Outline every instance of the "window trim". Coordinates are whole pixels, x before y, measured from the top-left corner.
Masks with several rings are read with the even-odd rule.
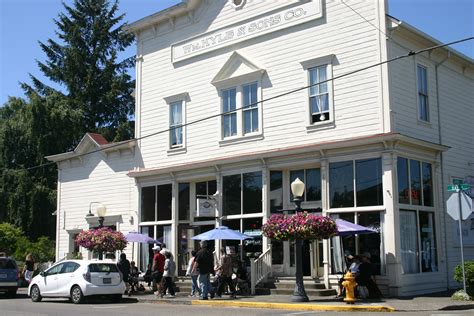
[[[333,64],[336,57],[333,53],[329,55],[323,56],[308,60],[300,62],[301,66],[305,70],[306,74],[306,85],[309,86],[310,84],[310,70],[319,67],[326,65],[327,80],[331,80],[327,82],[329,110],[330,119],[320,122],[312,123],[312,116],[310,103],[309,101],[311,96],[310,92],[310,88],[306,89],[306,111],[305,109],[306,120],[305,118],[307,132],[309,132],[316,129],[317,130],[323,127],[333,126],[335,121],[334,100],[334,87],[332,77],[333,79]]]
[[[417,121],[422,124],[431,124],[430,105],[430,100],[429,96],[430,92],[428,74],[428,66],[425,64],[418,62],[417,61],[415,69],[416,85],[416,93],[417,115]],[[421,113],[420,94],[421,94],[419,88],[420,83],[420,79],[418,73],[418,69],[421,68],[425,70],[426,88],[426,94],[422,95],[426,98],[426,114],[427,118],[426,120],[421,117],[422,111]]]
[[[168,132],[168,149],[167,151],[168,155],[184,153],[186,152],[186,144],[186,114],[187,104],[190,100],[188,92],[185,92],[163,98],[167,104],[167,108],[168,126],[170,129]],[[182,135],[182,143],[179,145],[172,145],[171,142],[171,108],[172,104],[181,101],[181,108],[182,106],[181,112],[182,117],[181,121]]]

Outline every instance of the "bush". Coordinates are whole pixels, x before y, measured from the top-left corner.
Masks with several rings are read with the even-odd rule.
[[[5,252],[7,256],[11,256],[15,253],[17,246],[17,242],[19,238],[24,237],[23,232],[18,228],[8,223],[2,223],[0,226],[0,252]]]
[[[470,260],[472,261],[465,261],[464,264],[466,283],[467,292],[470,296],[474,296],[474,260]],[[454,272],[454,280],[461,283],[463,282],[462,268],[460,263],[455,269]]]

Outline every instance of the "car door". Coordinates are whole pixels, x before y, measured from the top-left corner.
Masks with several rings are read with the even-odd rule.
[[[58,276],[63,268],[64,264],[65,263],[60,263],[56,265],[45,271],[43,276],[39,282],[38,283],[40,290],[42,296],[57,296],[56,291],[57,293],[57,282]]]
[[[57,276],[56,293],[59,296],[69,296],[70,290],[73,283],[76,277],[76,270],[81,266],[75,262],[66,262],[63,266],[60,272]]]

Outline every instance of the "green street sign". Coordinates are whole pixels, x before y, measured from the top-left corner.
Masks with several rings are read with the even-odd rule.
[[[459,186],[457,185],[448,185],[447,188],[448,192],[458,192],[459,190]]]
[[[461,190],[469,190],[471,187],[471,185],[466,183],[464,183],[459,186]]]
[[[461,179],[453,179],[453,184],[455,185],[459,185],[463,183],[463,180]]]

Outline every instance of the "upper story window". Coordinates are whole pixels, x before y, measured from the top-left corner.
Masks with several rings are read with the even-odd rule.
[[[331,80],[332,76],[332,62],[335,57],[333,54],[302,62],[301,63],[307,74],[307,83],[309,87],[308,92],[308,101],[307,120],[308,128],[327,123],[334,122],[333,92],[333,85]]]
[[[172,102],[169,106],[169,114],[170,120],[169,124],[170,132],[170,148],[183,147],[183,126],[182,128],[183,120],[183,101]]]
[[[429,112],[428,91],[427,68],[419,64],[417,66],[417,76],[418,104],[419,120],[429,122]]]
[[[186,102],[189,101],[189,97],[188,93],[183,93],[175,95],[168,97],[166,97],[165,100],[168,105],[168,115],[169,129],[168,144],[169,152],[180,152],[185,150],[186,137],[185,136],[185,127],[186,119],[185,115],[186,109]]]
[[[262,91],[262,78],[265,71],[238,53],[234,52],[213,79],[212,83],[218,90],[220,101],[220,111],[222,115],[220,117],[220,145],[224,145],[262,139],[262,107],[260,103]]]
[[[327,78],[327,71],[328,65],[324,65],[315,67],[308,70],[309,74],[309,82],[310,86],[309,93],[309,99],[311,118],[311,122],[312,124],[325,121],[330,120],[329,105],[329,96]]]

